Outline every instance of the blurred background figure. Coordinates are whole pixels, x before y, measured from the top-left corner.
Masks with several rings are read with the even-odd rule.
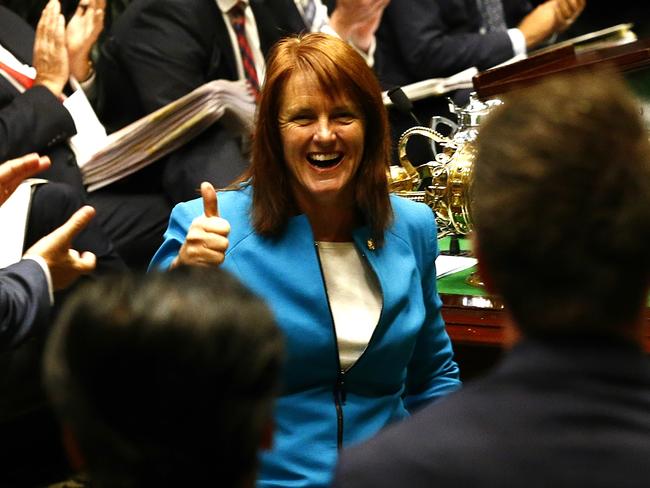
[[[73,465],[85,471],[92,487],[102,488],[206,486],[217,485],[253,488],[259,448],[270,448],[272,440],[272,408],[282,361],[282,336],[265,304],[224,270],[180,268],[164,274],[156,273],[140,277],[125,275],[95,283],[80,290],[67,304],[48,342],[44,367],[45,384],[62,423],[65,442]]]
[[[522,55],[570,26],[579,16],[586,4],[586,0],[548,0],[536,6],[528,0],[402,0],[390,3],[385,10],[377,32],[377,71],[384,90],[432,78],[448,77],[471,67],[484,70],[518,55]],[[423,125],[429,125],[432,115],[448,115],[446,96],[435,96],[415,102],[414,113]],[[415,124],[408,114],[401,113],[393,109],[389,112],[395,146],[401,133]],[[412,161],[421,164],[428,160],[430,153],[424,151],[420,141],[414,143],[416,151],[409,154]],[[463,90],[454,96],[456,102],[461,105],[467,104],[468,90]]]
[[[347,488],[410,486],[468,486],[637,487],[650,485],[650,414],[650,361],[642,346],[650,268],[647,244],[650,239],[650,150],[647,134],[638,114],[638,103],[614,73],[592,72],[576,76],[555,78],[536,87],[510,93],[481,127],[474,171],[473,210],[480,275],[490,291],[504,299],[512,335],[520,339],[494,371],[401,424],[387,430],[367,444],[344,453],[335,486]]]

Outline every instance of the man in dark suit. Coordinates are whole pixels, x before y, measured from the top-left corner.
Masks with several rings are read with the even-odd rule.
[[[585,0],[552,0],[543,2],[535,8],[529,0],[401,0],[388,4],[377,32],[377,69],[380,80],[385,89],[406,85],[431,78],[448,77],[471,67],[484,70],[507,60],[518,54],[523,54],[554,34],[567,28],[584,8]],[[448,115],[446,97],[430,97],[415,103],[414,111],[421,123],[428,125],[432,115]],[[390,110],[394,139],[414,124],[407,115]],[[456,102],[461,105],[467,104],[467,91],[463,90],[456,98]],[[497,13],[488,18],[485,8],[493,12],[494,6],[479,7],[489,3],[497,6]],[[420,150],[416,157],[424,157]],[[420,164],[426,161],[415,160]]]
[[[84,207],[74,214],[64,226],[42,238],[30,248],[21,261],[0,270],[0,351],[14,347],[37,329],[46,327],[49,319],[53,291],[64,288],[73,282],[82,274],[92,271],[95,266],[95,255],[89,252],[79,253],[69,250],[73,237],[87,225],[94,213],[89,207]],[[32,154],[15,160],[6,162],[0,165],[0,206],[4,203],[14,190],[24,179],[49,166],[49,159]]]
[[[42,38],[48,41],[35,44],[35,32],[19,17],[5,7],[0,8],[0,63],[23,66],[25,71],[29,71],[32,64],[36,69],[36,77],[31,84],[9,67],[7,71],[0,66],[0,161],[15,158],[30,152],[37,152],[49,156],[53,165],[40,176],[51,181],[69,184],[79,193],[81,201],[87,201],[97,209],[97,220],[112,240],[121,256],[131,265],[144,268],[161,241],[171,206],[168,200],[162,196],[138,193],[122,194],[102,190],[86,195],[75,156],[66,140],[77,133],[74,119],[60,100],[70,73],[80,77],[69,62],[64,29],[56,25],[60,18],[58,2],[50,1],[44,12],[40,30]],[[105,243],[97,242],[98,250]],[[101,262],[102,252],[96,252]]]
[[[117,21],[103,46],[97,69],[99,98],[97,108],[100,118],[111,132],[179,98],[208,81],[219,79],[232,80],[243,79],[238,44],[233,40],[228,11],[238,3],[232,0],[143,0],[129,5]],[[248,164],[248,158],[243,148],[241,135],[235,132],[227,121],[220,120],[191,141],[161,161],[131,177],[125,184],[164,192],[176,202],[194,198],[202,181],[210,181],[215,187],[224,187],[241,174]],[[264,57],[273,43],[282,36],[311,30],[305,11],[301,12],[297,6],[298,0],[250,0],[245,8],[247,30],[254,21],[255,29],[246,31],[260,83],[263,77]],[[354,40],[354,32],[364,30],[364,39],[374,36],[373,20],[379,17],[388,0],[348,0],[338,7],[357,14],[332,15],[332,32],[343,29]],[[361,26],[341,26],[341,19],[353,24],[362,18]],[[323,6],[319,1],[314,4],[317,16],[322,13]],[[367,48],[367,42],[360,42],[360,48]]]
[[[53,417],[46,407],[41,387],[40,369],[43,341],[50,329],[52,319],[72,283],[82,274],[91,273],[97,260],[98,267],[93,274],[97,276],[122,269],[124,263],[114,259],[110,244],[92,218],[95,213],[91,207],[83,206],[78,193],[68,185],[57,183],[38,184],[32,197],[24,240],[25,253],[20,261],[0,270],[0,436],[3,440],[0,450],[0,486],[14,487],[39,485],[60,479],[68,472]],[[49,158],[31,154],[20,158],[0,164],[0,204],[5,201],[24,177],[50,167]],[[9,239],[8,230],[3,228],[3,239]],[[86,250],[95,250],[102,258],[96,260],[95,253]],[[79,253],[71,248],[85,250]]]
[[[645,129],[638,114],[638,103],[613,73],[588,73],[573,77],[558,78],[531,89],[514,93],[491,115],[481,129],[474,178],[474,211],[477,254],[481,276],[491,291],[500,293],[507,307],[513,334],[522,336],[494,371],[399,425],[394,425],[366,444],[343,453],[335,484],[338,488],[427,487],[431,486],[626,487],[650,486],[650,362],[642,347],[650,266],[647,244],[650,238],[650,150]]]

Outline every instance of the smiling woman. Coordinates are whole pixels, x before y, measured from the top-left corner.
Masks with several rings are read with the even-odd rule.
[[[365,119],[357,105],[343,94],[334,99],[324,94],[313,75],[297,73],[289,78],[285,85],[280,104],[279,125],[285,162],[290,174],[290,186],[298,207],[308,215],[323,213],[334,215],[348,212],[352,218],[356,213],[353,183],[363,155]],[[314,228],[315,238],[319,240],[325,239],[351,241],[351,227],[340,235],[327,235],[327,229]],[[334,219],[324,221],[333,223]]]
[[[266,82],[262,88],[255,129],[251,167],[236,184],[217,195],[209,183],[202,186],[202,198],[181,204],[173,210],[164,243],[152,260],[152,267],[164,268],[181,264],[224,266],[267,301],[285,335],[287,358],[281,394],[275,408],[276,435],[273,447],[262,455],[258,487],[327,487],[340,448],[367,439],[388,424],[407,417],[411,411],[459,387],[458,371],[440,313],[441,305],[435,283],[436,229],[432,212],[427,206],[388,195],[386,172],[389,159],[389,130],[377,80],[360,55],[340,39],[322,34],[311,34],[278,42],[268,60]]]
[[[353,228],[362,220],[370,227],[375,242],[380,246],[392,215],[388,194],[386,172],[390,158],[390,139],[386,113],[381,97],[379,84],[373,72],[350,46],[326,35],[316,34],[299,38],[289,38],[280,42],[270,55],[264,89],[265,96],[260,100],[251,168],[240,181],[252,180],[254,185],[253,221],[257,232],[270,236],[282,231],[288,216],[295,212],[297,183],[305,181],[298,178],[296,163],[309,155],[313,166],[327,167],[325,160],[341,157],[342,167],[328,174],[348,176],[344,190],[353,200],[330,199],[330,205],[315,205],[299,210],[309,215],[316,234],[324,227],[335,225],[345,218]],[[300,204],[304,205],[314,198],[301,198]],[[330,206],[338,202],[337,211]],[[311,149],[302,148],[306,143]],[[302,176],[308,174],[305,167]]]

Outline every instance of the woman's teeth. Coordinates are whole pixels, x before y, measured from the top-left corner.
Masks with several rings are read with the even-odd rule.
[[[307,156],[308,160],[311,164],[320,168],[326,168],[334,166],[340,162],[343,156],[339,153],[312,153]]]

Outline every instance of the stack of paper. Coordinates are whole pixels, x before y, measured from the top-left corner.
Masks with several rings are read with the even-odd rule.
[[[188,94],[108,136],[104,147],[95,153],[86,161],[78,161],[88,191],[94,191],[137,171],[175,150],[203,131],[226,113],[232,116],[233,122],[243,134],[251,134],[255,109],[255,101],[244,81],[214,80],[203,85]]]
[[[476,265],[478,259],[471,257],[445,255],[439,255],[436,260],[436,277],[439,278],[459,272]]]
[[[479,72],[474,66],[447,78],[432,78],[401,87],[407,97],[412,101],[418,100],[432,96],[439,96],[454,90],[472,88],[472,77]],[[385,106],[391,106],[392,102],[388,96],[386,91],[382,93],[383,101]]]

